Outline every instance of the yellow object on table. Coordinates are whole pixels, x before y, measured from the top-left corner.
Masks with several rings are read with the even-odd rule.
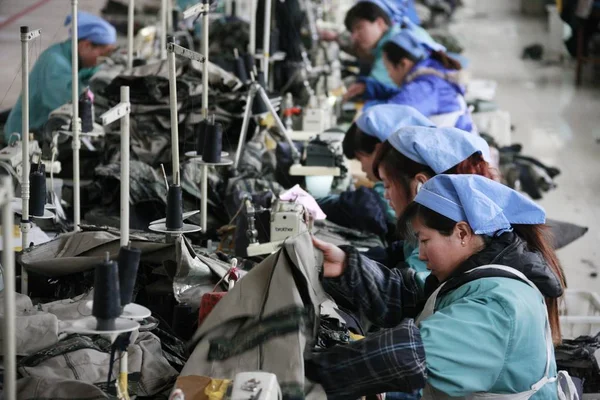
[[[222,400],[224,397],[231,382],[231,380],[223,379],[222,380],[218,379],[213,379],[210,383],[205,389],[205,393],[208,397],[208,400]]]
[[[224,397],[231,382],[231,380],[223,379],[213,379],[209,377],[201,376],[184,376],[178,378],[175,387],[183,392],[186,400],[222,400]]]

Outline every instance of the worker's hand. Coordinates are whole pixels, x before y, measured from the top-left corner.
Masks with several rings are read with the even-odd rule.
[[[343,98],[344,102],[346,102],[357,96],[361,95],[365,92],[366,88],[366,84],[364,83],[352,83],[348,88],[346,93]]]
[[[336,32],[331,30],[321,30],[318,32],[321,40],[328,42],[332,42],[337,40],[339,36],[340,35]]]
[[[336,246],[318,239],[313,236],[312,239],[315,247],[323,252],[324,258],[324,277],[333,278],[341,276],[345,269],[347,256],[343,250]]]

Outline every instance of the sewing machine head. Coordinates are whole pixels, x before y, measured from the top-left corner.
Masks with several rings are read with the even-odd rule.
[[[294,202],[290,202],[281,200],[277,200],[274,204],[271,212],[270,237],[271,242],[283,241],[288,238],[308,231],[311,224],[310,215],[303,205]]]
[[[251,203],[246,202],[246,207],[248,222],[248,228],[247,235],[250,239],[250,243],[246,250],[249,257],[271,253],[278,250],[285,240],[289,238],[311,230],[313,221],[307,209],[302,205],[294,201],[286,201],[278,199],[273,204],[270,210],[270,235],[269,242],[263,243],[259,243],[258,239],[258,233],[255,227],[255,218],[257,213],[265,210],[255,210]]]

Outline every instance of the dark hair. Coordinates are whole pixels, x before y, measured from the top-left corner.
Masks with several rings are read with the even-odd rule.
[[[368,135],[358,128],[357,124],[353,123],[345,135],[342,144],[343,152],[346,158],[351,160],[357,158],[357,153],[361,152],[367,154],[371,154],[375,151],[377,143],[378,144],[382,142],[376,137]]]
[[[361,20],[366,20],[370,22],[375,22],[378,18],[382,18],[386,24],[386,25],[391,26],[392,22],[388,14],[380,7],[373,3],[365,1],[361,1],[354,5],[347,13],[345,17],[344,24],[347,30],[352,31],[354,24]]]
[[[490,179],[495,180],[497,174],[494,174],[493,168],[489,164],[483,157],[482,153],[475,153],[455,166],[444,172],[444,174],[471,174],[480,175]]]
[[[390,63],[396,66],[404,59],[408,59],[416,63],[416,62],[421,61],[415,57],[403,48],[393,42],[389,41],[383,45],[383,51]],[[445,53],[441,51],[431,52],[431,58],[441,63],[446,69],[457,70],[461,70],[462,68],[460,62],[449,56]]]
[[[524,225],[516,224],[511,226],[515,233],[526,243],[528,250],[539,253],[546,262],[559,281],[562,287],[566,287],[565,275],[554,249],[550,231],[546,225]],[[409,224],[417,218],[426,226],[437,231],[442,235],[447,236],[451,235],[457,222],[438,213],[416,202],[412,202],[400,217],[398,223],[398,230],[403,238],[407,238],[411,236],[412,232]],[[559,344],[562,338],[559,319],[559,313],[558,298],[550,298],[546,297],[545,300],[548,312],[550,326],[552,333],[553,343]]]
[[[375,176],[380,180],[379,168],[383,169],[388,177],[402,187],[406,194],[410,193],[410,182],[417,174],[422,173],[426,174],[430,177],[437,175],[429,166],[418,163],[405,156],[397,150],[386,140],[380,147],[375,157],[373,165],[373,171]]]

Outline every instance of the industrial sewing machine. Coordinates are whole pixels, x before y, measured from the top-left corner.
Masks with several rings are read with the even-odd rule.
[[[309,212],[304,206],[294,201],[276,200],[270,209],[263,208],[256,210],[250,199],[245,199],[246,214],[248,226],[247,235],[249,242],[247,249],[248,256],[251,257],[271,253],[278,250],[285,240],[289,238],[311,230],[313,222]],[[270,212],[269,242],[259,243],[258,239],[259,233],[256,227],[256,218],[258,213]]]

